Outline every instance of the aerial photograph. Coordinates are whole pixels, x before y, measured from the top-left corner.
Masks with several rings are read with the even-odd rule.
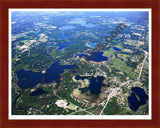
[[[78,115],[98,116],[119,115],[149,115],[150,97],[150,66],[151,60],[150,58],[149,11],[129,11],[109,10],[71,9],[36,10],[32,9],[16,10],[12,9],[10,12],[10,40],[9,44],[10,54],[10,87],[10,115],[19,115],[23,116],[28,115],[50,115],[54,116],[63,115],[67,116]]]

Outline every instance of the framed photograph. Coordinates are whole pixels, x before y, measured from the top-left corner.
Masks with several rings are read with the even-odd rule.
[[[26,2],[19,3],[17,0],[17,3],[7,2],[2,2],[1,10],[3,10],[1,23],[1,66],[1,107],[0,111],[1,117],[0,126],[9,128],[12,127],[37,127],[63,127],[129,127],[159,127],[158,116],[159,118],[159,103],[158,99],[159,87],[158,88],[159,78],[158,68],[159,61],[156,57],[159,48],[158,39],[158,34],[152,34],[158,32],[158,12],[156,12],[158,5],[151,3],[141,5],[144,2],[134,2],[140,4],[135,7],[129,3],[124,6],[124,1],[118,2],[114,5],[109,2],[103,2],[98,5],[98,2],[88,2],[83,6],[77,6],[78,3],[83,3],[83,1],[77,1],[76,3],[63,1],[63,4],[53,1],[47,3],[32,1],[32,6],[29,7]]]
[[[66,9],[9,9],[9,28],[10,32],[9,51],[10,55],[9,62],[9,79],[10,109],[9,114],[10,119],[58,119],[139,119],[151,119],[151,9]]]

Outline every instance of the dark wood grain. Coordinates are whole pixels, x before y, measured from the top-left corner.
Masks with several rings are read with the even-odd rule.
[[[106,127],[119,128],[133,127],[142,128],[159,128],[160,126],[160,74],[160,67],[159,69],[160,61],[160,56],[159,51],[160,46],[159,41],[160,33],[159,35],[160,25],[159,14],[160,10],[159,6],[160,2],[159,0],[112,0],[108,1],[104,0],[54,0],[31,0],[33,1],[27,0],[1,0],[0,5],[0,128],[91,128],[108,128]],[[8,8],[151,8],[152,10],[152,120],[8,120],[8,34],[9,36],[8,29]]]

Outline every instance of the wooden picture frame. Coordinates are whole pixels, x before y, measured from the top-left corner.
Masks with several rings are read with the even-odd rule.
[[[159,98],[160,98],[159,92],[160,88],[159,86],[160,82],[159,67],[160,62],[159,55],[159,42],[158,37],[160,36],[158,31],[160,28],[158,23],[160,22],[159,18],[160,14],[159,8],[160,2],[157,0],[139,0],[134,1],[124,0],[115,0],[111,1],[99,0],[101,1],[95,0],[75,0],[77,1],[69,0],[63,0],[55,1],[57,0],[49,1],[40,1],[34,0],[30,1],[20,0],[9,1],[9,0],[3,1],[5,0],[0,0],[0,57],[1,55],[0,62],[0,76],[1,74],[0,84],[0,127],[5,128],[27,128],[25,127],[41,128],[45,127],[46,128],[56,127],[63,128],[70,127],[68,128],[76,127],[83,128],[88,127],[86,128],[93,127],[118,127],[122,128],[127,127],[135,127],[152,128],[156,128],[160,127],[160,112],[159,110],[160,106],[160,102]],[[8,93],[8,56],[9,28],[8,18],[9,14],[9,8],[103,8],[107,9],[112,8],[112,9],[117,8],[148,8],[152,9],[152,105],[152,120],[9,120],[9,115],[8,111],[9,107],[8,101],[9,97]]]

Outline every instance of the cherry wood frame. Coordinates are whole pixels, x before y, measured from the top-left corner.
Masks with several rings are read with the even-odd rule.
[[[99,127],[106,128],[110,127],[115,128],[123,128],[134,127],[141,128],[139,127],[146,128],[160,128],[160,109],[159,111],[160,105],[160,72],[159,63],[160,65],[159,49],[160,47],[158,37],[160,36],[159,32],[160,28],[160,1],[158,0],[100,0],[44,0],[39,0],[41,1],[35,0],[0,0],[0,128],[55,128],[76,128],[74,127],[81,128],[101,128]],[[105,8],[103,9],[112,8],[152,8],[152,119],[150,120],[9,120],[8,117],[8,40],[9,33],[8,28],[8,8]]]

